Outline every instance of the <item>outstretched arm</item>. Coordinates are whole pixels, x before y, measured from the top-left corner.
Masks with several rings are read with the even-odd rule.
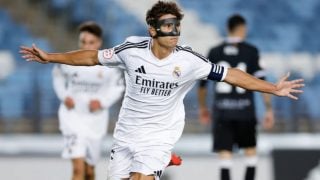
[[[33,44],[32,47],[21,46],[20,49],[20,53],[22,54],[22,58],[26,59],[28,61],[36,61],[40,63],[56,63],[72,65],[77,66],[90,66],[97,65],[99,64],[98,57],[98,51],[96,50],[80,50],[63,53],[48,53],[44,51],[37,47]]]
[[[289,77],[289,73],[280,79],[278,83],[277,84],[273,84],[256,78],[238,69],[234,68],[229,68],[226,76],[224,80],[226,82],[230,84],[244,88],[250,90],[263,92],[273,94],[279,96],[286,96],[293,99],[299,99],[295,96],[291,94],[294,93],[302,93],[303,91],[298,89],[304,86],[303,81],[305,80],[301,79],[298,79],[290,81],[287,81],[288,77]]]

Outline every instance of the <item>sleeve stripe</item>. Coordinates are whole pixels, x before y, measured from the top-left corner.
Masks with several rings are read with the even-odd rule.
[[[115,48],[115,52],[116,54],[126,49],[131,48],[147,48],[148,47],[148,43],[143,43],[139,44],[132,44],[124,46],[121,48]]]
[[[212,66],[212,70],[214,73],[216,69],[216,65],[214,63]]]
[[[217,81],[221,81],[224,80],[225,76],[226,76],[227,70],[225,67],[214,64],[212,64],[212,67],[210,72],[208,76],[208,79]]]
[[[119,46],[115,47],[115,53],[118,53],[125,49],[132,47],[139,46],[144,46],[148,44],[149,40],[147,40],[137,43],[127,42]]]
[[[142,41],[137,43],[133,43],[128,41],[116,47],[117,48],[121,48],[128,45],[135,44],[139,44],[144,43],[150,41],[148,40],[144,40],[146,41]]]

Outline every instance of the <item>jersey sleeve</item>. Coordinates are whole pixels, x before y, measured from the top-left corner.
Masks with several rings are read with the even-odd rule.
[[[194,71],[195,75],[197,79],[207,79],[217,81],[222,81],[225,79],[228,69],[228,68],[209,62],[210,61],[202,56],[196,56],[197,60],[198,59],[196,63],[194,63],[195,70]]]
[[[112,48],[101,50],[98,51],[98,59],[100,64],[105,66],[112,67],[124,67],[123,57],[118,53],[116,53],[116,47],[115,47],[113,48]]]
[[[125,51],[133,47],[140,47],[147,46],[148,43],[150,39],[150,37],[146,37],[130,36],[121,44],[109,49],[100,50],[98,53],[98,59],[100,64],[103,65],[110,67],[119,67],[123,69],[125,69],[125,61],[131,59],[127,57],[131,56],[130,55],[130,51]]]
[[[100,64],[103,65],[110,67],[118,67],[124,69],[126,53],[123,51],[122,50],[126,48],[130,42],[127,41],[131,39],[129,38],[127,38],[123,43],[112,48],[101,50],[98,51],[98,59]]]

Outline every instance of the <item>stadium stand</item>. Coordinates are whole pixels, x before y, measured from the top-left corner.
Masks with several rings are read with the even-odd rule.
[[[250,34],[248,40],[254,43],[264,52],[286,52],[307,51],[312,53],[316,53],[320,51],[320,43],[315,37],[320,29],[319,23],[315,23],[320,12],[315,10],[320,7],[319,1],[313,0],[308,0],[308,2],[299,1],[291,2],[293,1],[259,0],[260,1],[249,0],[245,2],[238,0],[227,1],[219,0],[216,1],[204,0],[199,3],[199,1],[193,0],[180,0],[179,2],[186,8],[195,10],[200,16],[202,21],[215,25],[219,28],[220,32],[224,32],[226,18],[232,13],[237,12],[243,14],[248,19],[249,23]]]
[[[51,95],[44,95],[50,97],[55,96],[52,91],[48,91],[48,87],[52,87],[51,84],[50,78],[41,78],[45,75],[52,72],[50,68],[40,68],[40,66],[35,64],[28,64],[26,67],[26,62],[22,61],[18,52],[20,45],[36,43],[38,46],[48,50],[52,50],[48,41],[44,39],[33,37],[29,31],[27,30],[25,26],[18,24],[12,20],[9,14],[4,10],[0,8],[0,28],[1,26],[0,35],[0,50],[1,48],[0,57],[3,62],[8,58],[8,53],[11,55],[17,67],[4,79],[0,80],[1,84],[0,93],[0,119],[6,120],[12,120],[21,119],[25,117],[32,117],[34,112],[33,107],[30,102],[34,102],[36,89],[42,88],[38,91],[47,93]],[[55,100],[48,101],[44,98],[40,98],[42,103],[47,103],[54,104]],[[38,70],[42,70],[41,75],[39,72],[39,79],[34,78],[35,74]],[[52,115],[54,110],[58,108],[49,108],[51,112],[50,115]],[[0,67],[6,69],[11,67]],[[36,84],[43,85],[37,87]]]

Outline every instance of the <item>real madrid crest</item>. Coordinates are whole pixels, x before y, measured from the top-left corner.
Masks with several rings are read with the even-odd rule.
[[[181,72],[180,67],[176,66],[173,71],[173,74],[172,72],[173,77],[178,78],[181,76]]]

